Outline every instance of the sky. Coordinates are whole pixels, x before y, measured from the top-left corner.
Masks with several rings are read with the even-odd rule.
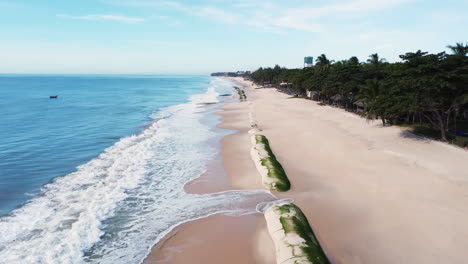
[[[322,53],[332,60],[341,60],[356,56],[364,62],[371,53],[376,53],[390,61],[399,61],[398,55],[418,50],[433,52],[447,51],[446,45],[468,41],[468,0],[305,0],[203,0],[199,1],[179,0],[170,1],[148,0],[0,0],[0,73],[133,74],[206,74],[217,71],[254,70],[261,66],[273,66],[277,64],[290,68],[302,67],[304,55],[316,57]]]

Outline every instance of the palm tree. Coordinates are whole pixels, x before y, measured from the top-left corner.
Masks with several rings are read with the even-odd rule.
[[[468,53],[468,42],[467,44],[461,43],[456,43],[456,45],[455,46],[449,45],[446,47],[448,48],[452,51],[454,55],[462,56],[466,56]]]
[[[359,59],[356,57],[355,56],[351,57],[348,61],[348,63],[350,63],[352,65],[359,65]]]
[[[364,104],[364,113],[367,119],[372,120],[378,118],[379,116],[378,110],[376,109],[378,96],[380,95],[381,89],[381,82],[376,79],[367,80],[365,85],[360,86],[360,91],[356,102]],[[385,118],[381,117],[384,126],[386,123]]]
[[[322,66],[326,67],[331,65],[332,61],[331,61],[327,58],[325,54],[321,54],[321,55],[317,57],[316,61],[316,65],[321,66]]]
[[[378,53],[375,53],[370,55],[368,60],[366,61],[369,63],[373,65],[379,65],[385,63],[386,60],[384,59],[380,59]]]

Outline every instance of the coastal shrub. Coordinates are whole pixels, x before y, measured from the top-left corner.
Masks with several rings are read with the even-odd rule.
[[[466,137],[456,136],[452,141],[452,143],[459,146],[464,148],[464,147],[468,146],[468,138]]]
[[[431,138],[438,139],[440,138],[440,132],[428,125],[424,125],[426,124],[422,125],[414,125],[413,128],[413,132],[418,135]]]
[[[268,140],[265,136],[261,135],[256,135],[255,140],[256,138],[256,144],[262,144],[267,152],[268,156],[260,160],[262,166],[266,167],[268,171],[268,177],[275,179],[274,183],[271,184],[275,186],[268,186],[272,189],[282,192],[287,192],[290,188],[290,183],[285,172],[283,168],[276,158],[271,149]]]
[[[330,263],[324,252],[321,247],[307,219],[300,209],[296,205],[292,204],[284,204],[286,205],[281,205],[276,208],[281,214],[280,221],[282,225],[284,231],[286,235],[289,233],[294,233],[298,235],[305,241],[304,246],[300,247],[302,252],[307,258],[311,263],[318,264],[330,264]]]

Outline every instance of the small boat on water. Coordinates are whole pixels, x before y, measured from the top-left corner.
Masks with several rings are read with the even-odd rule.
[[[56,96],[51,96],[48,98],[53,99],[57,99],[58,97],[58,95],[54,95]]]

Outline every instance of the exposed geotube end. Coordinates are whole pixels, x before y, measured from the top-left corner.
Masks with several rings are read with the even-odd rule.
[[[315,235],[306,218],[300,209],[296,205],[286,202],[273,205],[266,209],[264,213],[270,235],[275,244],[277,264],[330,264]]]

